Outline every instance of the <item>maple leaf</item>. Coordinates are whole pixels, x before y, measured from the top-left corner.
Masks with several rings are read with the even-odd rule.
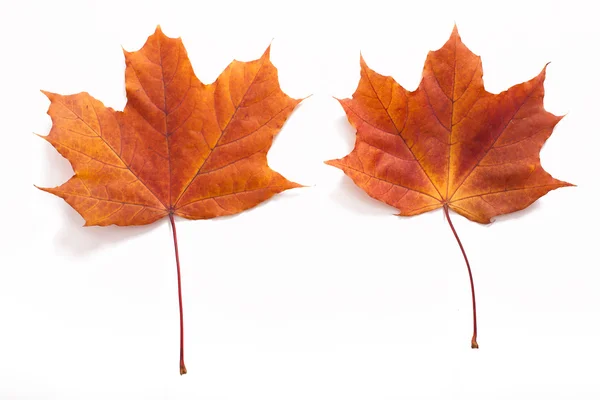
[[[53,123],[49,136],[43,136],[70,162],[76,175],[59,187],[41,189],[63,198],[85,219],[85,225],[145,225],[168,216],[172,226],[178,278],[180,321],[180,374],[186,373],[183,354],[183,320],[180,269],[174,215],[190,219],[203,219],[235,214],[252,207],[285,190],[300,187],[268,167],[267,153],[275,136],[300,100],[289,98],[279,87],[277,71],[269,58],[269,46],[260,59],[249,62],[233,61],[213,84],[204,85],[195,75],[181,39],[167,38],[158,27],[140,50],[133,52],[124,51],[126,63],[125,73],[127,104],[122,112],[108,108],[87,93],[66,96],[45,92],[51,103],[48,113]]]
[[[350,122],[357,130],[355,148],[345,158],[325,162],[339,168],[370,196],[397,208],[402,216],[411,216],[442,208],[464,256],[468,269],[472,293],[474,331],[471,346],[478,349],[475,294],[471,269],[464,249],[450,219],[449,209],[478,223],[490,223],[493,217],[523,209],[551,190],[571,184],[555,179],[541,167],[539,152],[561,118],[546,111],[543,106],[545,67],[538,76],[497,95],[487,92],[483,87],[481,59],[463,44],[455,26],[449,39],[439,50],[428,52],[420,85],[414,92],[407,91],[390,77],[380,75],[369,68],[361,56],[361,79],[352,99],[339,100]]]

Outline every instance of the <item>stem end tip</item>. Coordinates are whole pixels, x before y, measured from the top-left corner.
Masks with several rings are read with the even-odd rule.
[[[182,359],[180,362],[180,375],[182,375],[187,374],[187,370],[183,361]]]

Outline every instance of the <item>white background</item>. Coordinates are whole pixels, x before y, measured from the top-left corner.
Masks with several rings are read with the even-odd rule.
[[[598,255],[598,124],[600,23],[592,1],[409,2],[241,1],[105,1],[2,1],[0,12],[1,209],[0,294],[0,399],[190,399],[333,400],[372,399],[596,399],[600,398],[600,277]],[[85,91],[118,110],[125,105],[123,49],[138,50],[159,23],[169,37],[182,37],[199,79],[211,83],[232,59],[256,60],[272,40],[272,55],[284,91],[296,99],[313,93],[290,117],[268,156],[271,167],[308,188],[289,191],[241,215],[207,221],[178,221],[183,281],[187,376],[179,376],[176,271],[170,230],[166,219],[146,227],[83,228],[83,219],[63,201],[32,186],[58,186],[72,175],[71,167],[49,144],[31,134],[49,132],[48,102],[39,89],[66,94]],[[545,107],[555,114],[568,113],[542,151],[542,165],[556,177],[579,185],[551,192],[528,209],[499,219],[488,227],[453,216],[473,266],[479,306],[480,350],[470,350],[471,308],[467,273],[459,249],[440,210],[412,218],[395,217],[395,210],[364,195],[342,172],[322,163],[350,152],[355,134],[338,103],[330,96],[349,97],[359,82],[359,51],[374,70],[391,76],[411,91],[417,87],[427,51],[439,48],[449,36],[455,21],[468,48],[482,56],[486,89],[496,93],[536,75],[548,60]]]

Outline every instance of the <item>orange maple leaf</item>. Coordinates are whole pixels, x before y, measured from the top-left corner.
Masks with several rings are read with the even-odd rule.
[[[355,148],[343,159],[327,161],[328,164],[339,168],[370,196],[399,209],[400,215],[411,216],[442,208],[462,251],[468,268],[472,292],[474,330],[471,347],[477,348],[476,306],[472,274],[466,255],[450,219],[448,208],[478,223],[490,223],[493,217],[523,209],[551,190],[572,185],[554,178],[541,167],[539,152],[561,118],[546,111],[543,106],[545,67],[538,76],[497,95],[487,92],[483,87],[481,59],[463,44],[455,26],[450,38],[439,50],[428,53],[420,86],[413,92],[407,91],[392,78],[378,74],[369,68],[361,57],[361,79],[352,99],[339,100],[350,122],[357,130]]]
[[[127,104],[122,112],[108,108],[87,93],[66,96],[44,92],[51,101],[49,111],[54,126],[45,138],[71,163],[76,175],[59,187],[41,189],[63,198],[86,220],[85,225],[148,225],[168,215],[172,226],[177,265],[180,315],[180,374],[186,373],[183,354],[183,324],[180,273],[174,215],[190,219],[204,219],[233,214],[255,206],[282,191],[301,186],[288,180],[267,166],[267,153],[275,136],[300,100],[290,98],[280,89],[276,69],[269,59],[269,47],[259,60],[248,62],[233,61],[213,84],[204,85],[195,75],[181,39],[167,38],[158,27],[139,51],[125,52]]]

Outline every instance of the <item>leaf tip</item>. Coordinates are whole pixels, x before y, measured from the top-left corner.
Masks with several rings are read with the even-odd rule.
[[[50,142],[49,137],[48,139],[48,135],[43,135],[33,132],[32,133],[32,134],[46,141]]]
[[[334,159],[330,160],[324,161],[325,164],[331,166],[338,168],[342,168],[341,167],[340,159]]]
[[[306,186],[292,181],[286,180],[285,184],[283,186],[283,191],[292,189],[301,188],[305,188]]]
[[[542,70],[538,76],[540,79],[544,80],[546,75],[546,71],[548,66],[551,62],[547,62],[542,69]]]
[[[292,183],[290,186],[290,189],[297,189],[314,187],[316,185],[305,185],[293,182]]]
[[[149,40],[153,38],[160,41],[165,40],[172,39],[164,33],[160,25],[161,24],[158,24],[154,32],[148,39]]]
[[[269,44],[261,57],[261,59],[270,60],[270,54],[272,42],[272,40]]]
[[[455,20],[454,22],[453,29],[451,35],[453,36],[455,35],[459,35],[458,28]]]
[[[308,95],[303,98],[300,99],[301,101],[312,97],[314,94],[312,93]]]
[[[49,100],[52,100],[52,97],[56,94],[52,92],[51,92],[41,89],[40,88],[40,92],[46,96]]]
[[[369,68],[368,67],[362,53],[362,52],[361,50],[359,54],[360,56],[360,63],[361,67],[365,67]]]
[[[50,188],[41,187],[37,185],[34,184],[33,186],[38,189],[42,191],[47,192],[53,194],[55,194],[53,190]]]
[[[348,112],[347,103],[351,101],[352,100],[347,98],[341,99],[334,96],[331,96],[336,100],[337,100],[347,114]]]

